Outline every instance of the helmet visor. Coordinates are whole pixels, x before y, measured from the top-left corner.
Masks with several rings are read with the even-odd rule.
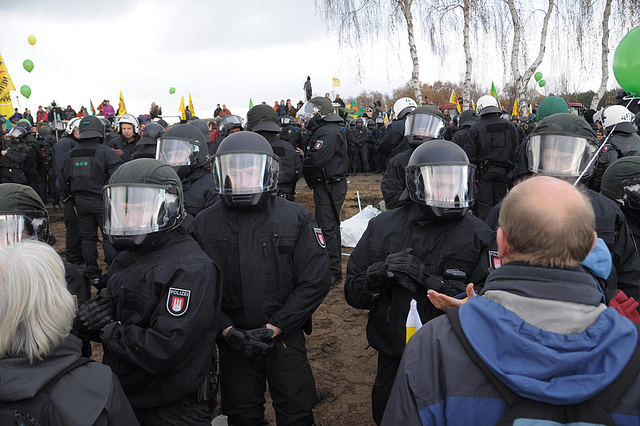
[[[623,189],[624,193],[623,198],[624,203],[630,208],[637,210],[640,210],[640,183],[636,183],[637,179],[632,182],[623,182]]]
[[[528,166],[530,171],[534,173],[559,177],[575,177],[579,176],[589,162],[596,150],[596,146],[587,139],[578,137],[571,135],[549,134],[541,134],[537,135],[531,135],[527,146]]]
[[[314,115],[320,111],[320,107],[310,101],[305,102],[297,113],[297,117],[301,118],[305,123]]]
[[[417,188],[417,199],[427,205],[435,207],[448,208],[467,208],[471,206],[474,200],[473,189],[473,183],[475,174],[475,170],[474,166],[465,164],[457,164],[445,165],[441,164],[439,165],[426,165],[415,169],[415,178],[418,183]]]
[[[244,128],[244,122],[242,118],[235,115],[231,115],[224,118],[221,122],[219,128],[221,132],[227,132],[234,128]]]
[[[272,191],[277,188],[277,179],[279,168],[279,163],[275,158],[267,154],[247,153],[230,153],[216,156],[213,169],[215,190],[221,194],[235,195],[242,194],[252,194]]]
[[[180,217],[180,198],[178,192],[175,188],[142,186],[134,185],[110,185],[104,188],[103,196],[105,209],[104,228],[106,234],[122,236],[127,235],[141,235],[171,229],[177,225]]]
[[[158,139],[156,154],[156,159],[163,162],[167,163],[172,166],[198,165],[198,160],[199,146],[187,139],[183,139],[172,137],[170,138],[162,137]]]
[[[48,219],[46,213],[42,212],[33,212],[29,213],[0,213],[0,248],[29,239],[37,239],[46,240],[48,225]]]
[[[414,136],[418,138],[440,139],[445,130],[446,124],[442,118],[429,114],[417,114],[415,113],[408,116],[405,122],[405,136]]]
[[[20,138],[26,135],[26,132],[24,128],[18,126],[14,126],[6,135],[7,137],[12,138]]]

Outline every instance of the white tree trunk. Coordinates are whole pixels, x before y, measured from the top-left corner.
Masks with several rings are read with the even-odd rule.
[[[516,94],[516,98],[520,107],[520,116],[526,115],[526,106],[527,102],[524,98],[527,84],[542,61],[545,51],[545,47],[549,21],[556,0],[549,0],[548,7],[543,22],[541,33],[540,46],[538,54],[536,58],[523,75],[520,73],[518,61],[519,57],[521,37],[521,28],[518,13],[513,0],[506,0],[509,8],[512,19],[512,23],[514,27],[514,35],[512,48],[511,63],[512,72],[515,83]]]
[[[609,49],[608,45],[609,39],[609,22],[612,0],[606,0],[602,23],[602,62],[601,66],[602,75],[601,84],[591,103],[590,108],[595,110],[604,95],[608,81],[608,59]]]
[[[462,106],[463,110],[468,109],[471,104],[471,93],[470,89],[472,69],[472,60],[469,40],[470,24],[470,0],[464,0],[463,3],[464,28],[463,33],[463,44],[465,55],[465,63],[466,67],[465,72],[465,77],[463,87],[463,99],[464,101]]]
[[[421,92],[419,76],[419,64],[416,45],[414,38],[414,29],[411,8],[413,0],[397,0],[407,25],[408,39],[411,57],[413,65],[411,80],[414,90],[414,97],[418,105],[422,105],[423,103]]]

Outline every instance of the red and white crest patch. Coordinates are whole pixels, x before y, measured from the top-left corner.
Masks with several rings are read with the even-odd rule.
[[[313,228],[316,239],[318,243],[322,248],[326,248],[326,241],[322,232],[322,229],[320,228]]]
[[[314,145],[314,150],[318,150],[321,149],[324,143],[322,140],[317,140]]]
[[[494,267],[492,268],[497,269],[502,266],[501,265],[501,259],[499,256],[497,251],[489,251],[490,265],[490,267]]]
[[[170,314],[174,316],[181,316],[187,311],[189,303],[190,295],[190,290],[180,289],[171,287],[168,294],[167,301],[167,309]]]
[[[604,146],[602,152],[607,152],[609,150],[610,144],[609,146],[608,144]]]

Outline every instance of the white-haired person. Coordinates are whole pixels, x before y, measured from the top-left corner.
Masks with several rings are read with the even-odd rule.
[[[81,357],[82,341],[70,333],[75,315],[75,304],[65,282],[65,269],[61,259],[54,249],[42,242],[30,240],[9,245],[0,250],[0,358],[0,423],[5,424],[6,416],[15,418],[16,424],[75,425],[134,425],[139,424],[117,378],[108,367]],[[45,402],[38,408],[39,401]]]

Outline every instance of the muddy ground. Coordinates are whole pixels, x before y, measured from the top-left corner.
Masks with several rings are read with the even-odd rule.
[[[353,309],[344,301],[343,282],[332,289],[313,317],[313,334],[307,337],[308,356],[314,372],[318,395],[318,402],[314,410],[316,423],[326,426],[333,425],[372,425],[370,395],[376,370],[377,352],[368,346],[365,334],[367,311]],[[381,174],[363,175],[349,177],[348,192],[341,213],[341,221],[356,214],[359,210],[356,191],[359,191],[362,208],[369,204],[377,207],[382,198],[380,187]],[[56,214],[50,209],[53,231],[58,240],[54,248],[64,254],[64,225],[61,214]],[[298,186],[297,201],[314,213],[313,194],[302,180]],[[343,247],[342,268],[345,276],[348,256],[352,249]],[[267,419],[275,426],[275,419],[272,408],[267,403]],[[94,344],[94,358],[100,361],[102,354],[101,346]]]

